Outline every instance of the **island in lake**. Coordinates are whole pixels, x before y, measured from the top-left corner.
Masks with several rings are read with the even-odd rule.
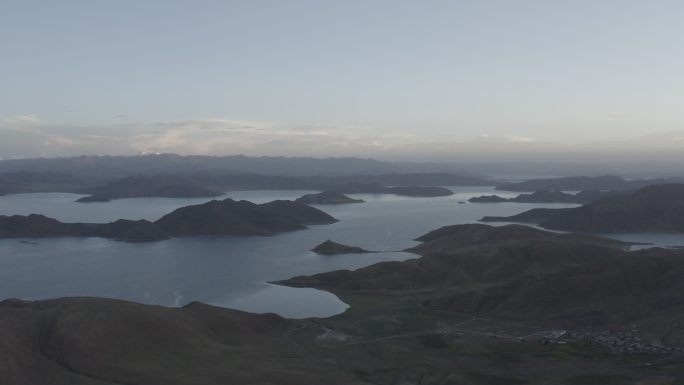
[[[389,187],[375,180],[385,180],[378,175],[375,179],[368,177],[337,177],[288,177],[261,175],[200,175],[163,175],[131,176],[106,182],[102,184],[69,190],[71,192],[88,195],[77,200],[77,202],[106,202],[116,199],[142,197],[214,197],[222,195],[228,191],[251,190],[320,190],[327,194],[365,193],[382,194],[391,194],[416,197],[448,196],[454,193],[443,187],[424,185],[397,186]],[[399,174],[395,180],[403,180]],[[415,179],[407,176],[406,181]],[[430,180],[426,178],[418,180]]]
[[[0,238],[74,237],[100,237],[126,241],[147,241],[162,240],[180,236],[207,235],[225,235],[266,236],[284,232],[305,229],[306,225],[335,223],[336,219],[319,209],[297,202],[280,200],[262,204],[255,204],[251,202],[226,199],[221,201],[215,200],[203,204],[188,206],[177,209],[154,222],[143,220],[134,221],[121,219],[114,222],[101,224],[93,223],[65,223],[41,215],[33,214],[26,216],[0,216]]]
[[[297,202],[308,204],[340,204],[359,203],[363,203],[365,200],[351,198],[341,193],[334,191],[326,191],[318,193],[307,194],[295,200]]]
[[[330,240],[327,240],[313,248],[311,251],[321,255],[353,254],[374,253],[374,251],[370,251],[359,247],[350,246],[337,243]]]
[[[326,160],[285,158],[277,159],[238,157],[188,157],[166,154],[157,156],[117,157],[90,157],[14,160],[0,163],[0,195],[46,192],[72,193],[86,195],[77,202],[106,202],[117,199],[145,197],[169,197],[174,198],[217,197],[231,191],[266,190],[308,190],[347,193],[363,193],[394,194],[410,196],[450,196],[449,190],[437,186],[495,186],[497,182],[481,177],[441,172],[409,172],[375,173],[371,167],[356,168],[360,164],[371,160],[335,159]],[[369,174],[349,174],[349,170],[324,176],[307,166],[293,175],[276,166],[291,163],[317,167],[326,162],[338,162],[351,164],[355,170],[363,170]],[[234,166],[244,161],[252,165],[245,168],[229,169],[223,162],[229,159]],[[272,167],[262,169],[263,163],[269,163]]]

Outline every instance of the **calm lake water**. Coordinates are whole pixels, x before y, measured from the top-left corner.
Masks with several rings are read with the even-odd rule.
[[[569,207],[573,205],[508,203],[498,204],[461,203],[472,197],[496,192],[486,187],[453,187],[455,196],[433,198],[414,198],[389,195],[351,194],[355,198],[365,199],[367,203],[319,207],[341,221],[331,225],[312,226],[308,229],[269,237],[189,237],[149,243],[126,243],[97,238],[11,239],[0,240],[0,298],[42,299],[69,296],[94,296],[116,298],[151,304],[179,306],[195,301],[256,312],[274,312],[292,318],[335,315],[348,307],[334,295],[320,290],[281,287],[266,282],[339,269],[355,269],[382,261],[410,259],[418,256],[397,251],[416,245],[412,239],[441,226],[474,222],[486,215],[502,216],[515,214],[536,207]],[[0,196],[0,215],[38,213],[67,222],[106,222],[121,218],[154,220],[179,207],[204,202],[208,199],[138,198],[102,203],[74,203],[79,195],[57,193]],[[328,239],[385,253],[374,254],[319,256],[308,250]],[[278,199],[294,199],[311,191],[253,191],[229,193],[225,196],[260,203]],[[496,193],[507,197],[517,194]]]

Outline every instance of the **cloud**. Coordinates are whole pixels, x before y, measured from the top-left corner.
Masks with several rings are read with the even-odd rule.
[[[288,126],[272,122],[252,121],[218,118],[140,123],[133,122],[99,126],[82,126],[51,124],[34,114],[0,118],[0,158],[71,156],[87,154],[130,155],[142,153],[166,153],[220,155],[240,154],[257,156],[270,155],[326,157],[333,156],[351,156],[406,160],[486,161],[507,159],[526,160],[586,160],[609,157],[627,159],[634,157],[684,158],[684,130],[652,134],[644,137],[612,141],[577,143],[548,142],[521,135],[481,135],[470,139],[454,136],[435,137],[397,132],[370,126],[326,123],[294,126]]]
[[[491,136],[487,134],[483,134],[477,138],[472,142],[480,144],[501,144],[524,143],[534,143],[537,141],[532,138],[525,137],[519,136],[509,136],[511,135],[503,136]]]
[[[86,154],[113,154],[166,153],[219,155],[232,154],[262,155],[341,156],[372,156],[375,151],[382,151],[415,140],[415,136],[384,132],[369,126],[324,124],[288,127],[269,122],[250,121],[214,118],[192,120],[118,124],[107,126],[74,126],[50,124],[39,120],[37,116],[13,117],[0,121],[0,156],[19,157],[48,156],[64,156]]]
[[[684,141],[684,130],[679,131],[675,131],[656,133],[650,134],[643,137],[642,138],[643,141],[653,143],[658,143],[676,145],[681,145]]]
[[[45,122],[39,118],[37,114],[33,113],[25,115],[17,115],[5,118],[4,120],[5,124],[15,127],[18,126],[30,126],[44,124]]]

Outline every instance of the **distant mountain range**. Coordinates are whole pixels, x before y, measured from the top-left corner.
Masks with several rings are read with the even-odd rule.
[[[52,172],[104,179],[113,179],[134,175],[181,174],[185,173],[192,174],[197,172],[223,174],[255,174],[285,176],[338,176],[407,173],[447,173],[475,177],[479,176],[467,172],[455,165],[447,164],[407,163],[394,163],[370,159],[350,158],[254,157],[238,155],[234,156],[185,156],[173,154],[159,154],[157,155],[123,156],[87,156],[56,158],[18,159],[0,160],[0,173],[23,171],[38,172]]]
[[[0,195],[37,192],[54,192],[73,191],[77,189],[97,183],[95,179],[87,177],[82,177],[71,174],[67,174],[55,172],[42,172],[18,171],[16,172],[0,173]]]

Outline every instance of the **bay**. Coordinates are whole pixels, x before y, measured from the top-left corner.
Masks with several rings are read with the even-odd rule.
[[[353,198],[364,199],[367,203],[317,206],[341,221],[331,225],[312,226],[308,229],[266,237],[236,237],[232,236],[188,237],[149,243],[126,243],[97,238],[0,239],[0,298],[42,299],[69,296],[99,296],[169,306],[181,306],[193,301],[257,312],[274,312],[292,318],[331,316],[345,310],[347,306],[332,294],[320,290],[281,287],[267,282],[340,269],[354,269],[383,261],[400,261],[418,256],[400,251],[417,244],[412,240],[425,233],[445,225],[474,222],[486,215],[504,216],[518,213],[534,207],[570,207],[574,205],[509,203],[497,204],[466,203],[469,197],[495,193],[491,187],[452,187],[456,194],[448,197],[417,198],[392,195],[352,194]],[[67,222],[107,222],[122,218],[155,220],[178,207],[205,202],[204,198],[145,198],[123,199],[105,203],[74,203],[81,195],[55,193],[13,195],[0,197],[0,215],[38,213]],[[320,256],[308,250],[328,239],[341,243],[384,252],[375,254]],[[294,199],[310,191],[244,191],[227,193],[224,197],[262,203],[277,199]],[[497,192],[506,197],[517,195]]]

